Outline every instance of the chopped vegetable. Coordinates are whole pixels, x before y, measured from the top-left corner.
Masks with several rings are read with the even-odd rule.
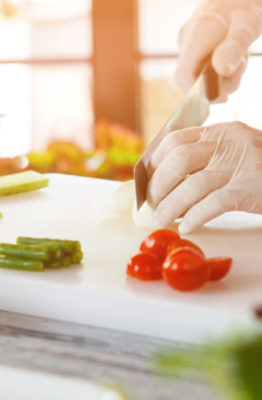
[[[54,269],[58,269],[62,267],[62,263],[61,260],[50,260],[52,261],[47,261],[44,263],[44,267],[47,268]]]
[[[8,175],[0,177],[0,196],[2,196],[20,193],[36,190],[45,187],[49,185],[49,178],[42,174],[38,173],[34,171],[26,171],[15,174]]]
[[[22,244],[29,244],[33,245],[38,244],[44,245],[47,244],[48,246],[48,243],[53,245],[54,244],[56,245],[63,251],[70,253],[73,251],[77,251],[82,248],[81,247],[80,243],[78,241],[62,240],[54,239],[40,238],[22,237],[18,237],[17,242],[17,243]]]
[[[70,257],[69,256],[65,256],[61,258],[61,266],[64,267],[69,267],[71,263],[71,261]],[[78,264],[79,262],[79,261],[77,262],[72,262],[74,264]]]
[[[206,263],[210,270],[210,276],[209,280],[212,281],[216,281],[221,279],[228,274],[229,270],[231,269],[232,263],[232,259],[230,258],[210,258],[206,260]]]
[[[134,278],[142,280],[154,280],[163,278],[168,285],[177,290],[184,291],[190,291],[195,290],[201,287],[208,281],[216,281],[225,277],[231,268],[232,262],[232,258],[219,258],[207,259],[202,249],[194,243],[188,240],[181,238],[178,233],[173,230],[167,229],[161,229],[153,232],[144,239],[140,246],[140,253],[133,256],[128,263],[126,273]]]
[[[162,271],[163,277],[169,286],[180,291],[190,291],[198,289],[204,285],[208,280],[210,275],[210,271],[208,267],[205,262],[204,256],[197,251],[191,248],[187,247],[182,247],[184,248],[179,248],[170,253],[163,264]]]
[[[202,249],[193,242],[185,239],[182,239],[181,237],[177,237],[179,238],[173,240],[168,247],[167,251],[167,255],[168,254],[174,250],[178,249],[176,248],[188,247],[193,249],[200,253],[200,254],[204,256],[204,253]]]
[[[0,260],[0,268],[15,269],[19,270],[36,271],[41,271],[44,269],[44,265],[41,261],[33,260],[20,259],[8,257],[2,257],[1,255]]]
[[[78,251],[74,253],[73,254],[71,258],[72,263],[75,264],[79,264],[77,263],[81,262],[82,258],[83,258],[83,254],[82,251]]]
[[[163,229],[152,232],[141,244],[140,247],[140,251],[143,252],[154,254],[156,256],[160,258],[164,261],[165,258],[167,254],[168,246],[176,240],[181,240],[177,232],[167,229]]]
[[[0,243],[0,255],[6,255],[8,256],[22,258],[36,260],[50,260],[53,254],[49,247],[32,245],[14,244]]]
[[[148,281],[157,280],[162,279],[162,274],[161,270],[162,264],[162,260],[153,254],[147,253],[143,253],[141,252],[132,257],[129,262],[127,268],[127,273],[129,276],[137,278],[141,280]]]
[[[79,264],[83,258],[83,254],[81,249],[81,245],[79,241],[63,240],[55,239],[23,237],[17,237],[17,244],[0,243],[0,255],[2,262],[2,268],[41,270],[45,268],[56,269],[63,267],[68,267],[72,264]],[[35,264],[33,263],[38,260],[42,262],[39,264]]]

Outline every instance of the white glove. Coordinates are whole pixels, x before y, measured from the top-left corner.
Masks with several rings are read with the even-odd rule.
[[[181,52],[176,71],[176,80],[179,85],[184,91],[188,91],[203,68],[209,57],[212,56],[212,65],[218,76],[219,95],[215,102],[222,102],[227,100],[227,95],[234,91],[238,88],[242,74],[246,67],[248,55],[248,49],[252,42],[262,34],[262,0],[210,0],[203,3],[203,4],[188,21],[180,31],[179,40]]]
[[[262,132],[239,122],[232,122],[213,125],[208,127],[201,127],[185,129],[171,133],[165,137],[153,154],[150,161],[150,168],[154,171],[149,183],[147,198],[148,202],[155,210],[153,216],[155,228],[163,228],[185,213],[179,228],[182,235],[189,233],[210,220],[228,211],[236,210],[262,214]],[[188,178],[184,179],[187,174],[191,174]]]

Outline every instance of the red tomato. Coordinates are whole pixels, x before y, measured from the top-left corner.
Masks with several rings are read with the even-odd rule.
[[[204,257],[200,253],[193,249],[188,247],[180,248],[170,253],[167,257],[163,265],[162,271],[162,275],[165,281],[173,288],[182,291],[191,291],[199,288],[204,285],[204,283],[208,281],[210,273],[209,269],[206,263]]]
[[[153,254],[160,258],[161,258],[163,262],[167,254],[167,251],[168,247],[172,241],[181,239],[180,238],[178,234],[178,233],[172,230],[166,229],[162,229],[164,230],[158,230],[152,233],[141,243],[140,247],[140,251]]]
[[[148,280],[157,280],[162,279],[162,260],[153,254],[147,253],[139,253],[131,258],[127,266],[127,275],[131,276],[138,279],[147,281]]]
[[[178,248],[184,247],[188,247],[193,249],[200,253],[202,256],[206,256],[205,255],[202,249],[194,243],[188,240],[178,237],[178,238],[173,240],[168,247],[167,252],[167,254]]]
[[[209,280],[212,281],[216,281],[221,279],[228,274],[229,270],[231,269],[232,263],[232,259],[230,258],[209,258],[211,259],[206,259],[206,265],[209,267],[210,271],[210,275]]]

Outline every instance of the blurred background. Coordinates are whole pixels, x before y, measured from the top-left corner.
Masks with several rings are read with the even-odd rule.
[[[30,168],[44,172],[54,171],[113,179],[129,179],[132,175],[132,168],[144,148],[158,131],[183,97],[173,79],[178,54],[177,37],[179,29],[197,5],[197,0],[5,0],[0,0],[0,113],[5,115],[1,117],[0,134],[0,175]],[[239,89],[226,104],[212,106],[208,123],[235,120],[239,120],[262,129],[260,84],[262,67],[262,37],[252,46],[249,64]]]

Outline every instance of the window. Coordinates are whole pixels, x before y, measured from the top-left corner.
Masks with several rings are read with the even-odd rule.
[[[92,49],[91,12],[91,0],[44,0],[20,1],[2,0],[2,20],[0,26],[1,41],[0,46],[0,112],[5,114],[0,126],[0,156],[12,156],[28,152],[32,148],[36,150],[42,149],[51,138],[60,138],[69,139],[73,137],[80,145],[88,146],[93,138],[86,133],[91,130],[93,119],[91,88],[92,88],[92,70],[90,62]]]
[[[155,135],[173,111],[181,99],[181,95],[175,85],[173,77],[179,50],[177,46],[177,35],[180,27],[191,14],[199,2],[198,0],[185,0],[181,1],[167,0],[139,0],[139,45],[142,61],[140,69],[142,104],[142,125],[144,134],[148,142]],[[212,106],[210,116],[207,123],[213,123],[234,120],[239,120],[261,129],[262,121],[260,114],[261,104],[261,92],[258,87],[261,83],[262,57],[262,37],[252,45],[248,67],[242,78],[241,85],[237,92],[231,95],[227,103]]]
[[[142,133],[147,143],[151,140],[181,100],[182,94],[176,86],[173,77],[179,50],[177,44],[177,35],[181,26],[198,4],[198,0],[53,0],[0,0],[1,10],[0,36],[7,39],[0,42],[0,113],[4,113],[0,126],[0,156],[12,156],[25,153],[32,149],[37,150],[44,148],[50,139],[72,139],[86,148],[93,146],[92,134],[94,121],[103,118],[120,123],[132,129]],[[262,37],[252,46],[250,61],[239,90],[231,96],[226,104],[212,106],[208,123],[238,119],[257,127],[262,127],[260,115],[260,93],[258,89],[258,82],[262,65]]]

